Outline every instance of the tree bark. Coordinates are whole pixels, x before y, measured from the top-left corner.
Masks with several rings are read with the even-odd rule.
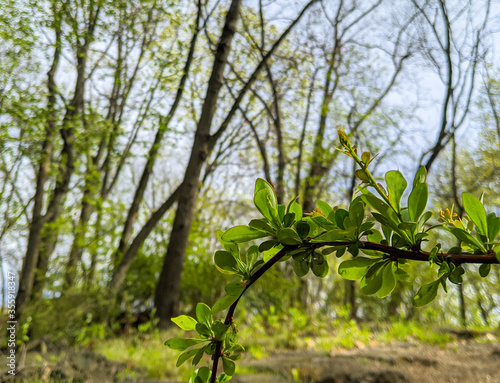
[[[180,291],[180,280],[183,267],[184,257],[199,189],[199,181],[203,165],[209,153],[210,145],[210,130],[218,97],[223,81],[223,76],[240,12],[242,0],[233,0],[226,15],[226,19],[215,57],[214,64],[201,114],[197,128],[189,162],[185,172],[184,180],[179,199],[169,243],[155,296],[155,303],[159,320],[159,327],[164,328],[169,326],[171,317],[178,313],[178,299]]]
[[[73,98],[67,108],[62,123],[60,133],[63,141],[63,145],[59,157],[60,162],[55,187],[52,193],[45,215],[44,227],[55,224],[61,213],[64,199],[68,191],[71,178],[74,172],[75,164],[74,142],[75,140],[75,122],[79,114],[83,107],[86,79],[86,68],[88,60],[88,52],[90,45],[94,38],[95,29],[99,15],[100,7],[90,10],[89,20],[85,34],[83,44],[79,45],[76,50],[77,76]],[[44,240],[43,244],[39,241],[39,246],[43,246],[44,251],[39,253],[32,295],[37,298],[42,295],[45,282],[45,277],[48,267],[50,257],[55,248],[59,231],[54,227],[48,227],[47,236],[42,236]]]
[[[54,137],[56,130],[56,98],[57,86],[55,80],[56,73],[59,66],[61,51],[61,24],[60,15],[54,7],[55,49],[52,64],[47,74],[48,79],[47,122],[45,133],[45,138],[42,145],[37,176],[36,187],[33,210],[30,226],[26,253],[23,261],[16,300],[16,320],[20,319],[25,306],[31,295],[34,281],[36,266],[38,262],[42,229],[45,223],[45,218],[42,212],[45,196],[45,185],[47,181],[50,168],[51,160],[54,144]]]

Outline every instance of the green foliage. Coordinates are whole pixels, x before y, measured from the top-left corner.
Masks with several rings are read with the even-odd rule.
[[[352,158],[361,168],[355,174],[361,181],[358,194],[346,209],[331,206],[322,200],[317,203],[320,210],[305,216],[294,198],[287,206],[279,204],[272,185],[261,179],[256,180],[254,205],[264,218],[252,220],[248,226],[240,225],[218,234],[223,250],[216,251],[214,258],[215,266],[221,273],[236,276],[239,280],[226,284],[226,295],[210,307],[199,303],[196,309],[197,319],[183,315],[171,320],[184,330],[197,332],[198,338],[173,338],[164,343],[170,348],[184,352],[177,361],[178,366],[192,358],[192,364],[197,365],[204,353],[210,355],[215,367],[220,359],[225,373],[216,379],[205,366],[191,376],[192,382],[226,381],[235,373],[235,362],[244,348],[239,344],[233,319],[234,311],[241,297],[250,286],[277,262],[289,259],[293,259],[293,270],[297,276],[303,277],[311,271],[316,277],[325,278],[331,269],[325,256],[334,253],[340,259],[347,251],[354,258],[342,261],[337,272],[347,280],[360,280],[361,292],[384,299],[394,291],[398,283],[409,279],[409,260],[426,261],[430,268],[437,268],[437,279],[420,287],[414,299],[415,307],[424,306],[436,298],[440,285],[447,293],[447,282],[461,285],[465,271],[461,264],[465,262],[482,263],[478,273],[484,278],[489,274],[492,263],[497,263],[500,252],[497,237],[500,230],[499,218],[493,213],[487,214],[482,202],[470,194],[464,193],[463,204],[468,216],[461,218],[448,209],[440,212],[440,225],[428,226],[427,222],[433,213],[425,210],[429,198],[425,168],[420,168],[415,176],[406,206],[400,203],[409,184],[400,171],[389,171],[385,176],[386,186],[377,183],[368,167],[373,158],[365,151],[360,159],[345,132],[338,130],[342,149],[337,149]],[[442,254],[440,242],[427,253],[422,248],[434,228],[449,231],[461,244],[451,249]],[[259,245],[250,245],[245,253],[240,244],[265,238]],[[225,321],[211,316],[229,308]],[[373,211],[366,217],[367,208]]]

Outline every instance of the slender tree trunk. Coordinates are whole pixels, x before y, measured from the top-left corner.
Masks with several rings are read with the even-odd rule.
[[[16,316],[19,321],[25,306],[31,296],[35,275],[36,266],[38,262],[41,238],[41,233],[45,222],[45,218],[42,213],[45,196],[45,185],[47,181],[49,172],[54,144],[54,138],[56,130],[56,97],[57,87],[55,81],[55,76],[60,62],[61,46],[61,21],[56,9],[54,9],[55,49],[51,67],[47,73],[48,81],[47,122],[45,133],[45,138],[42,145],[37,176],[36,187],[32,217],[30,224],[27,248],[20,275],[18,292],[16,296]]]
[[[181,273],[183,268],[184,257],[199,189],[199,182],[201,171],[210,150],[210,130],[218,96],[223,80],[223,76],[240,12],[241,0],[233,0],[227,13],[225,23],[215,57],[214,64],[196,133],[189,162],[185,174],[181,193],[178,200],[178,204],[169,243],[155,296],[155,304],[158,314],[160,327],[165,328],[170,325],[169,319],[178,313]]]
[[[180,80],[175,99],[166,117],[161,118],[159,126],[154,142],[149,151],[147,162],[143,170],[139,184],[136,189],[132,203],[129,209],[118,247],[113,258],[120,260],[116,266],[109,286],[112,293],[117,293],[125,280],[126,275],[137,253],[144,242],[159,221],[177,200],[181,189],[182,185],[177,188],[162,205],[159,209],[157,209],[135,237],[130,245],[129,244],[133,226],[151,174],[153,169],[162,140],[170,122],[174,116],[180,103],[185,87],[185,83],[188,77],[193,59],[197,39],[200,29],[201,9],[201,1],[198,1],[198,10],[194,33],[192,37],[188,54],[184,67],[183,74]]]
[[[61,213],[64,198],[69,190],[69,186],[75,167],[75,155],[74,151],[75,131],[75,124],[79,114],[83,107],[86,79],[86,68],[88,60],[88,51],[93,40],[94,33],[100,9],[98,6],[95,10],[91,10],[83,44],[78,46],[76,51],[77,75],[74,94],[72,99],[66,110],[60,131],[63,141],[63,146],[59,157],[60,161],[58,169],[58,176],[56,180],[56,184],[49,202],[45,216],[44,227],[47,227],[47,236],[41,236],[45,240],[43,244],[44,248],[44,252],[39,252],[37,267],[34,283],[34,292],[37,297],[42,296],[45,282],[45,277],[48,267],[50,257],[55,248],[58,235],[58,230],[55,224]]]

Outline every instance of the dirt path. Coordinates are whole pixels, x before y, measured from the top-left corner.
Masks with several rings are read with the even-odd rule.
[[[287,382],[320,383],[500,383],[500,345],[470,341],[463,341],[440,346],[433,346],[409,343],[382,345],[347,351],[338,351],[331,354],[301,350],[274,352],[264,359],[257,360],[247,354],[240,363],[242,374],[233,378],[234,383],[283,383]],[[29,360],[38,360],[37,365],[40,366],[40,357],[33,353],[28,353],[27,366],[20,378],[24,378],[23,382],[43,381],[52,382],[110,383],[123,381],[126,365],[111,361],[88,350],[81,350],[76,353],[72,350],[56,361],[50,362],[51,356],[45,354],[43,367],[30,367]],[[141,370],[136,370],[134,379],[128,373],[125,382],[136,383],[159,383],[168,381],[141,377]],[[0,366],[0,374],[4,367]]]
[[[319,353],[298,351],[274,353],[265,360],[245,360],[243,364],[261,374],[257,377],[248,375],[236,378],[235,383],[257,382],[261,383],[302,381],[307,382],[334,383],[444,383],[500,383],[500,346],[473,342],[462,342],[439,347],[407,343],[391,345],[386,345],[345,352],[339,352],[329,355]]]

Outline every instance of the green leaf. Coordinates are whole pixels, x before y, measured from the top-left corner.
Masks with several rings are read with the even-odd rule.
[[[409,274],[405,271],[399,267],[395,269],[394,275],[396,279],[397,280],[403,282],[409,279]]]
[[[323,201],[317,201],[316,203],[317,205],[325,216],[325,217],[329,218],[332,213],[334,213],[333,208],[327,203]]]
[[[500,262],[500,246],[495,246],[493,250],[495,251],[495,254],[498,261]]]
[[[196,307],[196,315],[198,322],[204,323],[208,325],[210,325],[212,321],[212,314],[211,310],[209,306],[203,303],[198,303]]]
[[[183,351],[189,347],[196,345],[203,342],[207,341],[203,339],[193,339],[177,338],[173,338],[168,340],[164,343],[164,344],[168,347],[174,350],[181,351]]]
[[[256,181],[254,193],[255,196],[259,191],[264,190],[266,190],[269,196],[269,198],[272,207],[277,208],[278,203],[277,202],[277,198],[274,189],[270,183],[260,178],[259,177]]]
[[[323,278],[327,276],[329,271],[329,266],[327,261],[322,254],[319,253],[315,253],[312,258],[310,267],[312,271],[315,276]]]
[[[197,372],[198,377],[202,380],[203,383],[208,383],[209,380],[211,376],[211,372],[209,368],[205,366],[203,367],[201,367]]]
[[[281,243],[285,245],[297,245],[302,243],[302,240],[298,234],[294,229],[290,228],[285,228],[278,231],[278,238]]]
[[[226,309],[232,305],[238,298],[238,296],[236,295],[226,295],[220,299],[213,305],[212,310],[212,314],[214,315]]]
[[[245,284],[244,286],[241,282],[234,282],[225,286],[225,290],[228,295],[234,296],[238,296],[242,293],[245,288]]]
[[[359,169],[355,171],[355,176],[364,183],[369,183],[370,181],[370,179],[366,172],[362,169]]]
[[[479,268],[479,273],[482,278],[487,277],[491,269],[491,264],[482,264]]]
[[[189,359],[195,355],[200,349],[204,349],[203,348],[197,349],[199,348],[196,348],[185,352],[181,354],[177,360],[176,365],[176,367],[179,367]]]
[[[396,286],[396,281],[393,270],[393,262],[389,262],[383,267],[382,285],[380,289],[376,293],[379,298],[384,298],[392,292]]]
[[[228,252],[224,251],[216,251],[214,258],[214,262],[216,267],[218,271],[224,274],[236,274],[238,271],[238,264],[236,260],[232,254]]]
[[[427,172],[426,168],[423,166],[421,166],[418,170],[413,181],[413,189],[415,189],[418,185],[426,182]]]
[[[485,209],[482,203],[475,197],[469,193],[463,193],[462,197],[463,201],[464,208],[467,213],[476,226],[478,233],[488,238],[488,233],[487,218]]]
[[[217,230],[216,234],[224,249],[235,256],[235,257],[239,256],[239,249],[237,244],[232,242],[225,241],[221,238],[224,234],[221,230]]]
[[[458,266],[454,268],[454,269],[451,273],[448,278],[452,283],[457,284],[462,284],[463,282],[462,276],[465,272],[464,268],[462,266]]]
[[[257,208],[265,218],[272,222],[277,226],[279,226],[281,221],[279,216],[277,198],[273,188],[269,183],[259,178],[256,182],[254,196],[254,203]]]
[[[424,211],[427,204],[428,198],[428,189],[427,184],[421,183],[416,186],[412,191],[408,199],[408,210],[411,222],[417,222]]]
[[[264,262],[267,262],[282,249],[283,249],[283,247],[282,245],[278,243],[278,245],[273,247],[270,249],[263,252],[263,258]]]
[[[230,376],[233,376],[235,372],[235,363],[232,361],[224,357],[222,359],[223,365],[223,369],[226,374]]]
[[[500,217],[497,217],[493,215],[494,213],[490,215],[488,215],[487,223],[488,227],[488,239],[490,242],[494,242],[496,237],[500,232]]]
[[[360,287],[363,293],[367,295],[370,295],[375,293],[381,289],[383,280],[383,268],[384,262],[379,262],[370,267],[370,268],[360,283]]]
[[[249,247],[247,251],[246,257],[246,261],[248,266],[252,266],[257,260],[259,256],[259,250],[258,246],[254,245],[250,247]]]
[[[301,239],[305,239],[309,235],[310,229],[310,225],[305,221],[303,221],[296,224],[296,229],[298,234]]]
[[[345,218],[349,216],[349,212],[344,209],[339,209],[335,211],[335,222],[337,226],[341,229],[345,229],[344,224],[344,222]]]
[[[203,356],[206,349],[209,345],[207,345],[204,347],[199,349],[192,361],[192,365],[194,366],[198,365],[198,364]]]
[[[417,295],[413,298],[414,304],[418,307],[424,306],[432,301],[436,298],[440,283],[441,279],[432,282],[421,287],[417,293]]]
[[[344,261],[339,265],[338,273],[344,278],[350,280],[357,280],[363,277],[366,273],[369,268],[374,264],[380,261],[380,258],[368,258],[359,256],[353,259]]]
[[[403,194],[407,187],[407,182],[404,177],[400,171],[390,171],[385,174],[385,179],[389,196],[388,194],[389,201],[396,211],[400,213],[400,201]]]
[[[350,224],[353,226],[357,226],[357,227],[361,226],[362,223],[364,218],[364,213],[365,207],[363,203],[362,202],[358,202],[354,204],[352,204],[349,208],[349,216]]]
[[[213,324],[212,329],[214,333],[215,338],[218,340],[223,340],[224,335],[225,335],[230,327],[230,325],[227,325],[219,321]]]
[[[336,229],[326,232],[315,238],[310,241],[311,243],[334,242],[342,241],[345,242],[350,242],[355,240],[356,227],[352,227],[347,230]]]
[[[222,238],[224,241],[238,243],[247,242],[252,240],[261,238],[269,236],[269,234],[265,232],[243,225],[240,225],[233,227],[228,230],[223,234]]]
[[[276,240],[268,240],[263,242],[259,245],[259,252],[263,252],[269,250],[274,247],[281,244]]]
[[[171,321],[175,323],[177,326],[186,331],[190,331],[195,330],[195,327],[197,323],[196,319],[193,318],[189,316],[183,315],[173,318],[171,318]]]
[[[275,235],[276,234],[276,230],[263,219],[254,219],[249,222],[249,227],[261,231],[266,232],[271,235]]]
[[[473,236],[464,230],[463,229],[455,228],[450,228],[449,231],[457,238],[461,241],[471,246],[475,249],[478,249],[484,252],[486,252],[486,250],[483,245],[476,240]]]
[[[209,337],[211,337],[211,332],[207,324],[203,323],[197,323],[195,329],[199,334],[208,338]]]
[[[301,260],[294,260],[293,265],[293,269],[295,273],[298,277],[302,277],[308,274],[309,270],[309,264],[306,258]]]
[[[295,214],[295,221],[299,221],[302,220],[303,214],[302,208],[301,207],[297,202],[293,202],[290,208],[290,212]]]

